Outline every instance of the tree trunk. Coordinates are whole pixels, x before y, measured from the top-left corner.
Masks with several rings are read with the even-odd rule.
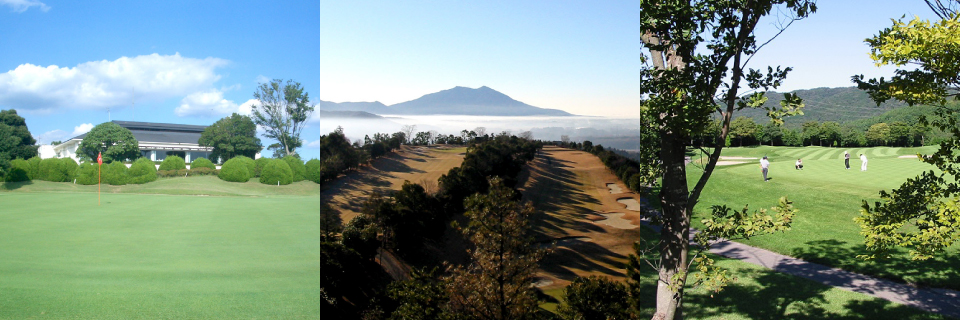
[[[684,162],[684,147],[675,133],[667,133],[662,135],[661,146],[661,158],[664,162],[664,171],[660,196],[664,222],[661,232],[659,276],[656,298],[656,312],[652,319],[662,320],[682,319],[682,301],[686,277],[688,262],[690,214],[687,210],[688,190]]]

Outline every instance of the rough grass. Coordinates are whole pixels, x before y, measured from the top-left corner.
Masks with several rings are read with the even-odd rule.
[[[319,257],[318,202],[316,196],[216,197],[128,194],[130,186],[121,187],[124,193],[105,193],[98,207],[96,194],[86,186],[79,190],[69,190],[73,185],[34,182],[15,191],[0,193],[0,295],[0,319],[46,318],[61,319],[283,318],[315,318],[319,312]],[[211,177],[185,178],[193,185],[236,185]],[[173,179],[160,179],[150,191],[161,194]],[[200,193],[188,188],[181,193]]]
[[[540,278],[551,280],[553,284],[541,288],[551,301],[540,306],[554,311],[565,286],[576,276],[600,275],[623,281],[627,256],[633,253],[632,246],[633,241],[646,241],[652,244],[658,235],[643,227],[631,230],[622,230],[591,222],[599,218],[591,212],[602,211],[627,213],[625,218],[633,220],[636,216],[615,200],[624,197],[641,197],[630,193],[611,195],[606,183],[622,183],[611,174],[596,157],[583,152],[547,147],[543,157],[538,157],[525,171],[522,181],[524,198],[532,202],[540,213],[532,222],[540,241],[569,237],[589,237],[592,241],[559,246],[541,262]],[[866,295],[833,288],[805,279],[775,272],[743,262],[712,256],[737,280],[717,294],[699,289],[689,289],[684,307],[688,319],[943,319],[941,316]],[[650,298],[642,304],[647,315],[653,314],[656,275],[652,269],[644,269],[645,278],[639,290]]]
[[[845,170],[843,164],[843,149],[812,147],[801,148],[781,147],[725,148],[723,156],[761,157],[766,154],[771,160],[769,176],[772,180],[763,183],[757,160],[741,165],[718,167],[704,191],[694,221],[696,227],[712,205],[724,205],[739,209],[746,205],[753,209],[773,207],[780,196],[787,196],[799,211],[791,230],[785,233],[753,238],[745,243],[806,260],[838,267],[852,271],[925,286],[960,289],[960,246],[954,246],[946,253],[934,259],[921,262],[912,261],[902,251],[891,259],[882,261],[865,261],[855,258],[859,254],[866,254],[859,226],[852,220],[858,216],[862,199],[871,203],[879,200],[878,191],[897,188],[907,179],[934,168],[915,159],[904,159],[897,156],[932,152],[936,147],[910,148],[875,148],[851,149],[851,169]],[[694,163],[688,166],[688,177],[692,184],[701,174]],[[860,152],[868,155],[868,171],[860,172]],[[793,165],[797,158],[802,158],[805,165],[804,170],[795,170]]]

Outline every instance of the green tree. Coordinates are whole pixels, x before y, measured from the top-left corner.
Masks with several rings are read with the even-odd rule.
[[[24,118],[20,117],[14,109],[0,111],[0,124],[9,126],[10,132],[5,134],[0,132],[0,140],[12,138],[16,141],[15,146],[9,149],[0,149],[0,153],[7,152],[11,159],[28,159],[38,155],[37,150],[36,141],[29,131]]]
[[[884,123],[876,123],[878,124],[871,125],[864,135],[867,142],[873,146],[885,146],[890,140],[890,128],[888,124]]]
[[[859,129],[850,125],[846,125],[841,128],[840,137],[841,142],[841,146],[846,147],[857,147],[864,146],[866,142],[863,132]]]
[[[765,125],[761,127],[760,135],[762,141],[765,141],[771,145],[771,146],[776,145],[783,144],[783,138],[784,134],[782,126],[774,122],[770,122]]]
[[[449,300],[447,307],[450,313],[469,319],[530,319],[536,314],[538,307],[535,291],[530,285],[537,269],[537,264],[543,253],[532,245],[532,235],[528,220],[534,211],[531,205],[522,205],[514,201],[514,191],[503,185],[501,178],[493,177],[489,182],[491,186],[488,194],[477,194],[465,200],[467,210],[465,214],[470,220],[469,225],[463,229],[463,234],[474,246],[469,265],[452,268],[447,289]]]
[[[262,83],[254,93],[254,98],[258,100],[258,104],[253,105],[252,114],[254,123],[264,128],[264,136],[271,139],[277,140],[284,155],[294,155],[296,149],[302,145],[300,134],[308,118],[315,108],[310,102],[308,94],[302,87],[300,83],[290,80],[283,84],[281,80],[275,79],[268,83]]]
[[[960,176],[960,161],[955,157],[960,147],[960,127],[957,122],[957,111],[947,106],[947,97],[958,97],[957,90],[960,86],[960,47],[956,45],[956,39],[960,39],[960,15],[955,11],[957,2],[950,6],[939,6],[940,1],[927,1],[942,20],[933,22],[916,18],[909,21],[895,20],[892,26],[865,40],[871,46],[871,57],[877,65],[893,65],[899,67],[892,78],[865,80],[861,74],[852,79],[878,103],[891,99],[903,101],[911,105],[926,104],[937,106],[929,125],[952,135],[941,143],[937,152],[920,160],[936,167],[939,171],[930,170],[917,177],[908,180],[896,190],[879,192],[881,200],[871,204],[864,200],[857,221],[862,229],[866,247],[873,252],[860,257],[867,258],[885,257],[896,247],[908,248],[913,259],[924,260],[942,252],[960,239],[960,184],[955,177]],[[928,125],[928,119],[921,118],[921,125]],[[908,65],[917,68],[912,70],[901,69]]]
[[[894,146],[901,146],[905,147],[909,145],[911,138],[911,126],[903,122],[898,121],[890,124],[889,127],[889,137],[890,143]]]
[[[29,132],[24,118],[20,117],[14,109],[0,111],[0,178],[10,167],[10,160],[17,159],[28,159],[37,156],[37,150],[36,141]]]
[[[597,276],[575,278],[571,284],[564,288],[562,297],[563,303],[558,307],[557,311],[563,319],[572,320],[596,320],[619,319],[630,319],[630,306],[628,300],[629,293],[627,289],[622,283]]]
[[[745,139],[749,139],[754,137],[757,133],[757,125],[753,119],[748,117],[740,116],[733,120],[730,126],[730,133],[734,138],[738,140],[738,145],[742,147]]]
[[[122,127],[114,122],[105,122],[96,126],[87,133],[80,144],[77,153],[82,159],[95,161],[99,153],[102,153],[104,163],[117,161],[133,160],[141,156],[140,154],[138,142],[130,130]]]
[[[834,121],[826,121],[821,123],[819,131],[820,140],[827,146],[831,147],[835,145],[840,141],[841,137],[841,128],[840,124]]]
[[[260,139],[256,136],[256,126],[251,118],[247,116],[234,113],[231,116],[222,118],[204,130],[199,140],[199,145],[213,148],[209,158],[216,160],[226,161],[238,155],[242,155],[252,158],[263,149]]]
[[[641,118],[655,134],[657,143],[641,143],[644,147],[658,150],[643,150],[659,156],[655,161],[648,161],[645,165],[658,168],[662,216],[657,222],[661,227],[659,247],[660,259],[655,264],[658,270],[656,312],[653,318],[666,319],[682,318],[681,305],[689,267],[695,261],[690,259],[689,243],[690,219],[702,191],[710,179],[723,148],[723,141],[728,137],[733,113],[746,108],[761,108],[767,100],[766,91],[779,87],[791,68],[768,67],[765,72],[748,68],[747,64],[767,40],[757,38],[755,31],[763,17],[775,11],[785,22],[771,34],[778,34],[791,23],[817,10],[814,2],[801,0],[749,1],[698,0],[673,2],[655,1],[640,1],[639,15],[641,40],[649,54],[643,56],[644,65],[641,70]],[[693,187],[688,186],[685,162],[686,143],[706,129],[715,114],[722,118],[722,131],[716,147],[709,154],[707,165]],[[786,94],[779,105],[765,108],[774,122],[782,123],[782,117],[798,113],[803,103],[796,95]],[[650,176],[647,184],[656,184],[656,176]],[[744,81],[748,89],[741,91]]]
[[[809,145],[820,144],[820,124],[816,121],[807,121],[802,124],[802,136],[804,141],[804,145]]]

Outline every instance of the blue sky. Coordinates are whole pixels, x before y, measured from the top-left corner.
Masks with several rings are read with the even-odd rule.
[[[291,79],[301,82],[313,99],[333,101],[377,101],[392,104],[415,99],[422,95],[458,86],[487,86],[534,106],[561,109],[580,115],[623,117],[637,114],[640,55],[637,1],[288,1],[266,2],[238,1],[112,1],[0,0],[0,109],[15,109],[26,118],[31,132],[43,142],[68,138],[108,119],[107,108],[112,119],[208,125],[230,113],[248,111],[256,84],[272,78]],[[816,15],[796,23],[752,61],[752,66],[781,65],[795,67],[782,90],[848,86],[851,74],[888,75],[891,69],[878,69],[869,61],[863,39],[890,25],[890,19],[903,15],[932,17],[922,0],[892,1],[821,1]],[[309,144],[336,124],[317,120],[306,129],[302,138]],[[348,136],[361,137],[346,127]]]

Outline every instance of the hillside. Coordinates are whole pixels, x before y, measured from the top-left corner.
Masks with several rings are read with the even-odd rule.
[[[896,101],[889,101],[878,106],[865,92],[854,87],[843,87],[839,88],[818,88],[803,90],[798,90],[791,92],[797,94],[805,101],[804,115],[787,118],[785,122],[788,127],[799,127],[804,121],[836,121],[842,123],[878,116],[890,110],[906,106],[906,104]],[[767,123],[768,119],[764,110],[760,109],[742,110],[739,115],[750,117],[760,123]],[[767,92],[768,100],[764,107],[778,106],[783,97],[783,93],[773,92]]]
[[[338,103],[322,101],[318,104],[317,109],[336,111],[362,111],[375,114],[408,115],[465,115],[488,116],[570,116],[571,114],[561,110],[540,108],[518,101],[500,92],[485,86],[475,89],[460,86],[425,95],[417,99],[388,106],[378,102],[346,102]]]

